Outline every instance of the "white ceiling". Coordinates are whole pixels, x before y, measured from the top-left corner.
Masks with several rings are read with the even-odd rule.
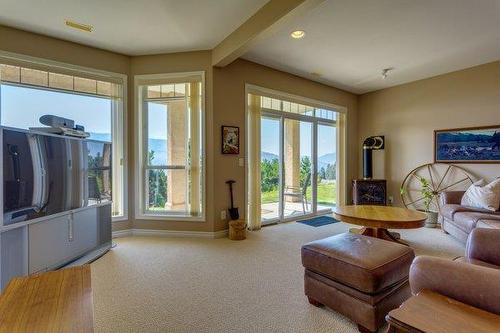
[[[212,49],[265,4],[269,0],[84,0],[0,0],[0,24],[80,43],[129,55],[138,55]],[[92,25],[95,30],[90,34],[66,27],[64,23],[66,19]]]
[[[288,23],[281,29],[254,45],[243,58],[356,93],[363,93],[470,67],[500,59],[500,0],[328,0],[296,20]],[[306,30],[306,36],[300,40],[292,40],[288,34],[295,29]],[[381,70],[388,67],[395,68],[385,80],[381,78]]]

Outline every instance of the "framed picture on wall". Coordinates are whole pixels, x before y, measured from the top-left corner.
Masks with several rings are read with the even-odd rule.
[[[222,154],[239,154],[240,150],[239,127],[231,126],[221,126],[222,140],[222,145],[221,150]]]
[[[452,129],[434,130],[434,161],[444,163],[500,163],[500,124],[494,126],[474,127],[466,128]]]

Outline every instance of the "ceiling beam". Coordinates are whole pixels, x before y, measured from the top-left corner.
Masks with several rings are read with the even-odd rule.
[[[212,66],[223,67],[229,64],[244,54],[258,39],[275,30],[293,18],[303,14],[312,8],[326,0],[270,0],[251,17],[228,36],[212,50]]]

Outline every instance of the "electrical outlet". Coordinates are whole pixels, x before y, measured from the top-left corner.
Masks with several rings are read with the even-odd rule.
[[[394,201],[394,200],[393,196],[388,196],[388,203],[389,205],[393,205]]]
[[[220,214],[221,220],[226,220],[227,216],[226,210],[222,210]]]
[[[240,167],[244,167],[245,165],[245,159],[243,158],[239,158],[238,161],[238,163]]]

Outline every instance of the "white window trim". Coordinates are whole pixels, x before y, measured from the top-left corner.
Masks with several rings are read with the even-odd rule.
[[[2,58],[3,59],[14,61],[26,62],[41,65],[48,66],[57,69],[74,71],[76,75],[79,72],[102,76],[104,78],[108,77],[118,79],[122,82],[122,95],[123,111],[121,117],[123,121],[121,125],[122,127],[122,133],[121,144],[123,148],[123,188],[122,194],[123,206],[123,215],[112,217],[112,222],[125,221],[129,219],[128,214],[128,148],[127,137],[128,125],[127,121],[128,107],[128,76],[124,74],[114,72],[95,69],[82,66],[35,57],[9,52],[0,50],[0,63]]]
[[[157,74],[134,75],[134,103],[135,107],[134,118],[134,122],[136,130],[136,142],[134,152],[136,162],[135,165],[135,192],[137,196],[135,200],[135,219],[140,220],[179,221],[206,222],[206,166],[207,162],[206,157],[206,105],[205,71],[194,71],[192,72],[181,72]],[[140,94],[140,81],[168,79],[181,79],[184,77],[192,77],[193,75],[200,76],[202,85],[202,109],[200,122],[201,124],[201,134],[202,167],[201,173],[202,179],[201,184],[203,189],[201,197],[202,201],[202,215],[197,217],[190,216],[180,213],[170,212],[166,215],[164,212],[156,214],[150,213],[145,213],[143,205],[144,201],[144,184],[145,180],[142,172],[144,164],[144,155],[143,136],[145,131],[142,113],[142,108]]]
[[[349,120],[348,107],[302,96],[263,87],[247,83],[245,85],[245,125],[248,129],[248,98],[249,94],[254,94],[267,97],[275,98],[312,106],[336,111],[345,115],[345,120],[342,140],[343,144],[342,147],[343,153],[339,154],[341,166],[337,168],[338,176],[342,178],[342,183],[339,185],[342,187],[343,197],[339,197],[339,204],[347,204],[347,187],[348,183],[347,178],[347,150],[349,145],[347,138],[347,131]],[[287,117],[299,120],[304,120],[311,121],[312,117],[291,113],[287,113]],[[248,181],[246,178],[245,183],[245,202],[248,203]],[[325,119],[317,118],[313,121],[320,123],[326,120]],[[248,146],[249,142],[248,138],[246,138],[247,146],[245,150],[247,155],[249,150]],[[248,163],[245,163],[245,174],[248,175]],[[330,119],[325,121],[331,123],[336,123],[337,119],[333,122]],[[278,114],[283,113],[283,111],[272,112]],[[249,156],[244,156],[247,161]]]

